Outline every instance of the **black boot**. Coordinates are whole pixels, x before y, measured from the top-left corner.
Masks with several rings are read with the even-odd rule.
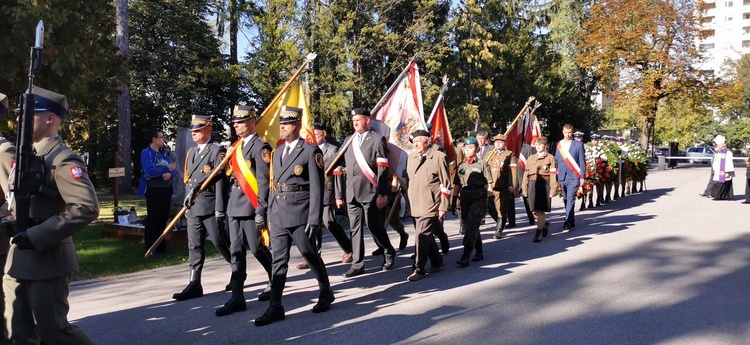
[[[547,237],[549,233],[548,231],[550,224],[549,222],[545,222],[545,224],[542,229],[542,235],[543,237]]]
[[[404,232],[399,233],[400,237],[399,250],[401,250],[405,249],[408,244],[409,235],[404,231]]]
[[[188,285],[184,288],[182,292],[173,294],[172,298],[178,301],[201,297],[203,296],[203,291],[201,283],[201,270],[192,270],[190,273],[190,281]]]
[[[279,303],[272,302],[269,307],[262,316],[254,320],[254,324],[257,326],[264,326],[274,322],[284,320],[285,318],[285,312],[283,306]]]
[[[471,260],[475,262],[476,262],[480,261],[484,259],[483,252],[483,246],[481,241],[477,241],[477,243],[475,245],[475,254],[473,258]]]
[[[534,237],[533,242],[541,242],[542,238],[542,229],[537,229]]]
[[[594,208],[593,200],[594,198],[593,199],[593,194],[591,194],[590,196],[589,194],[588,201],[588,206],[587,206],[589,209]]]
[[[244,281],[240,280],[232,280],[230,284],[232,288],[232,295],[229,301],[215,311],[215,316],[224,316],[232,314],[232,313],[246,310],[246,303],[243,291],[244,289]]]
[[[502,237],[502,233],[504,230],[505,224],[505,220],[499,220],[497,224],[495,234],[494,232],[493,238],[498,239],[499,239]]]

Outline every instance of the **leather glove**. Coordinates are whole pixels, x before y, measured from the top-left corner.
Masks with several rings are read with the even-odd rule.
[[[194,202],[193,198],[193,194],[190,192],[189,191],[185,198],[183,204],[184,207],[189,208],[192,206]]]
[[[28,235],[27,231],[23,231],[18,233],[12,238],[11,243],[16,244],[19,249],[24,250],[35,250],[35,248],[28,236]]]
[[[217,221],[221,222],[225,220],[227,216],[225,212],[224,211],[216,210],[215,212],[215,216],[217,220]]]
[[[254,219],[257,226],[262,227],[266,226],[266,220],[265,215],[260,214],[256,213]]]
[[[320,229],[320,225],[307,224],[305,230],[305,232],[308,238],[311,238],[311,236],[317,233]]]

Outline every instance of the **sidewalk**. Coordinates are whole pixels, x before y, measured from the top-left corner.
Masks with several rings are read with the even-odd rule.
[[[188,278],[187,264],[120,276],[109,279],[77,282],[71,287],[69,318],[100,344],[276,344],[280,343],[337,344],[439,343],[458,344],[743,344],[750,338],[750,299],[746,293],[750,275],[749,205],[744,204],[745,168],[738,166],[734,201],[716,201],[696,195],[704,190],[711,169],[701,164],[681,164],[676,169],[650,171],[646,192],[631,195],[597,208],[577,213],[574,231],[562,231],[562,199],[554,199],[549,238],[532,244],[533,229],[528,225],[522,203],[517,202],[517,228],[507,229],[505,238],[492,240],[495,224],[490,218],[482,229],[486,260],[461,269],[454,265],[462,250],[456,217],[444,221],[452,246],[444,269],[417,282],[407,282],[414,239],[414,229],[407,223],[412,246],[399,253],[394,270],[378,271],[383,259],[367,256],[365,275],[349,279],[341,276],[350,265],[340,263],[342,253],[328,235],[322,253],[337,298],[330,312],[315,315],[310,311],[319,293],[312,273],[294,268],[301,258],[294,248],[284,298],[287,320],[263,327],[255,327],[252,321],[263,313],[269,304],[254,299],[267,283],[257,262],[249,255],[245,291],[249,310],[218,319],[213,312],[231,296],[222,290],[231,276],[228,264],[217,259],[207,261],[203,277],[205,297],[177,303],[170,296],[184,287]],[[366,254],[375,249],[373,240],[366,238]],[[392,241],[397,244],[399,235],[389,229]]]

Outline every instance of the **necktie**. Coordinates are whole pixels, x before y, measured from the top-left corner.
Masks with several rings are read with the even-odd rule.
[[[282,157],[282,165],[284,165],[284,163],[290,152],[290,149],[291,147],[288,143],[285,147]]]

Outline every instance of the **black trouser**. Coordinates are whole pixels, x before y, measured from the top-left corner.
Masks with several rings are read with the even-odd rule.
[[[487,210],[492,219],[499,223],[498,215],[498,212],[495,203],[495,199],[494,195],[491,195],[487,197]]]
[[[389,255],[396,252],[392,245],[384,227],[380,220],[380,212],[374,200],[365,204],[354,200],[348,204],[348,212],[352,237],[352,253],[353,255],[352,268],[359,269],[364,267],[364,255],[365,251],[364,238],[364,228],[365,222],[368,227],[377,246],[385,249],[385,256]]]
[[[304,230],[307,225],[303,224],[296,227],[288,228],[280,228],[272,226],[270,235],[271,246],[273,250],[273,260],[271,274],[271,303],[280,304],[286,280],[288,269],[288,264],[291,245],[293,241],[317,279],[321,292],[330,290],[330,284],[327,272],[321,258],[316,249],[309,240]]]
[[[323,226],[325,226],[332,235],[334,239],[342,250],[346,253],[352,253],[352,245],[351,240],[344,229],[336,220],[335,209],[333,205],[324,205],[323,214]],[[308,234],[313,245],[317,250],[318,254],[321,254],[322,244],[322,231],[319,230],[315,233]]]
[[[170,212],[172,192],[172,187],[166,188],[148,188],[145,194],[147,210],[147,217],[144,226],[144,239],[146,251],[154,244],[166,227]],[[162,241],[153,252],[166,253],[166,241]]]
[[[231,256],[232,280],[245,280],[247,275],[246,270],[246,253],[248,248],[269,275],[270,281],[271,263],[271,253],[261,242],[261,238],[254,219],[250,217],[229,217],[230,231],[230,250]]]
[[[474,190],[462,190],[460,194],[461,210],[460,216],[463,223],[465,232],[463,241],[464,251],[467,254],[476,248],[481,247],[481,238],[479,231],[480,221],[484,218],[487,206],[486,190],[480,187]],[[492,208],[496,208],[493,203]]]
[[[218,251],[227,262],[231,262],[230,251],[230,241],[228,235],[223,232],[214,214],[211,215],[197,216],[186,215],[189,258],[189,265],[191,270],[202,270],[205,259],[205,241],[207,234]]]

